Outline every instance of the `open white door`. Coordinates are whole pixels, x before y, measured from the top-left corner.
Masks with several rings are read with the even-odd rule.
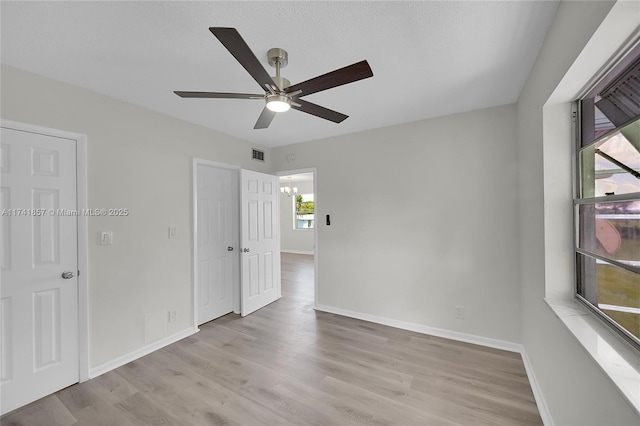
[[[196,192],[197,198],[196,211],[196,248],[197,264],[195,277],[198,291],[197,302],[198,326],[233,311],[233,288],[238,285],[238,207],[238,170],[226,168],[201,163],[196,165]]]
[[[241,315],[245,316],[277,300],[280,296],[280,250],[278,200],[279,195],[278,180],[276,176],[245,170],[241,170],[241,243],[242,251],[241,260],[242,264],[241,287]]]
[[[2,283],[0,305],[0,374],[1,412],[5,413],[79,381],[78,354],[78,261],[76,181],[76,141],[24,131],[2,128],[0,161],[2,174],[1,203],[2,212],[1,222],[2,242],[1,263]]]

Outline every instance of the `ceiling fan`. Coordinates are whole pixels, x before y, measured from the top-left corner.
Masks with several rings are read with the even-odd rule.
[[[337,123],[344,121],[348,116],[301,99],[301,97],[374,76],[366,60],[333,71],[300,83],[293,85],[286,79],[280,76],[280,70],[288,65],[288,54],[284,49],[278,48],[270,49],[267,53],[268,63],[276,69],[276,76],[271,77],[264,68],[235,28],[211,27],[209,29],[254,79],[265,92],[260,94],[177,91],[173,93],[184,98],[216,98],[239,99],[257,99],[264,100],[266,104],[253,129],[261,129],[268,128],[276,113],[286,111],[291,108]]]

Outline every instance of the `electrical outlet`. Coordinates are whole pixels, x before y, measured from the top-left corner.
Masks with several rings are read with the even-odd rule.
[[[176,321],[176,318],[177,314],[176,310],[170,310],[168,314],[168,322],[171,323]]]
[[[456,318],[459,319],[464,319],[465,314],[464,309],[464,307],[458,306],[456,308]]]

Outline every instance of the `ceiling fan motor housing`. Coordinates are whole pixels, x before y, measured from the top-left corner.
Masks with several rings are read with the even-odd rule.
[[[277,62],[279,62],[280,69],[286,67],[288,63],[288,55],[287,51],[281,48],[271,48],[267,53],[268,62],[272,67],[276,67]]]
[[[291,85],[289,80],[285,78],[278,76],[272,76],[273,82],[277,85],[280,90],[283,90]]]

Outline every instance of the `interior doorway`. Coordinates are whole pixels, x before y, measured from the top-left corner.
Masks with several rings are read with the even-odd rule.
[[[311,168],[279,172],[278,172],[280,188],[280,217],[281,253],[290,257],[296,255],[313,257],[313,281],[314,307],[317,302],[318,252],[317,230],[320,225],[317,213],[318,207],[316,169]]]
[[[233,312],[245,316],[279,299],[281,295],[278,181],[277,176],[243,169],[237,166],[193,158],[193,281],[192,294],[194,327]]]

